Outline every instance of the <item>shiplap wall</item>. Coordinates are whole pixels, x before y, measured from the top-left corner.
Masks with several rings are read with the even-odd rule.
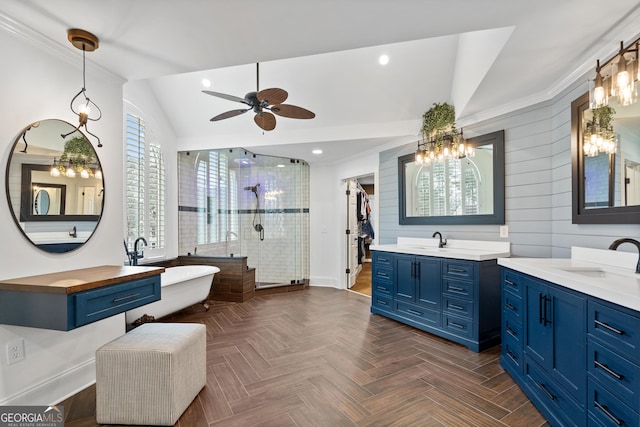
[[[463,225],[417,226],[399,225],[397,157],[414,152],[416,144],[410,144],[380,153],[380,179],[379,198],[380,220],[380,244],[396,243],[396,237],[405,236],[430,238],[435,231],[439,231],[448,238],[477,240],[510,241],[512,256],[533,257],[569,257],[571,245],[605,249],[618,237],[640,238],[640,225],[572,225],[571,219],[571,102],[587,90],[586,77],[551,100],[479,123],[465,127],[464,134],[470,137],[505,129],[505,221],[509,228],[509,239],[499,238],[499,225]],[[623,245],[620,250],[636,250]]]

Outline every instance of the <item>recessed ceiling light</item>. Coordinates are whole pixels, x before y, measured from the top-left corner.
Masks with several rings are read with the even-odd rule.
[[[389,56],[385,54],[384,54],[379,57],[379,63],[382,65],[384,65],[388,64],[389,60]]]
[[[209,88],[211,85],[211,83],[209,79],[205,78],[203,78],[201,82],[203,87]]]
[[[282,168],[287,167],[283,164],[278,164],[277,166],[278,168]]]
[[[312,152],[313,154],[318,155],[323,153],[324,152],[320,149],[314,149]]]

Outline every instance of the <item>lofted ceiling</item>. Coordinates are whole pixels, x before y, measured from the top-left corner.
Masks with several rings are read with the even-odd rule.
[[[640,6],[636,0],[616,0],[603,7],[600,0],[540,0],[533,2],[506,0],[325,0],[312,2],[289,0],[55,0],[3,0],[0,6],[3,30],[15,31],[12,21],[37,32],[61,49],[73,49],[66,40],[67,28],[83,28],[100,37],[100,48],[86,57],[89,64],[97,64],[126,79],[125,96],[129,85],[146,87],[153,93],[178,138],[180,149],[241,146],[259,153],[301,158],[313,163],[330,163],[375,146],[416,139],[422,114],[436,102],[454,103],[460,124],[465,124],[548,99],[594,67],[596,58],[607,59],[614,54],[620,40],[628,41],[639,34]],[[299,120],[277,117],[277,128],[271,132],[262,132],[253,122],[250,112],[221,122],[209,122],[210,117],[243,105],[203,94],[202,78],[208,78],[212,84],[208,89],[241,97],[256,89],[256,62],[260,62],[260,88],[279,87],[290,92],[287,102],[316,112],[315,120]],[[313,158],[308,152],[314,147],[323,147],[325,154]],[[382,67],[377,61],[381,54],[389,55],[389,63]]]

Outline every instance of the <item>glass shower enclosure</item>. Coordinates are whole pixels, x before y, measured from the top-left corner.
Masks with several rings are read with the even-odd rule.
[[[309,165],[301,160],[255,154],[242,148],[223,149],[178,152],[179,202],[179,255],[186,255],[235,257],[247,256],[247,266],[256,268],[256,288],[306,283],[309,277]]]

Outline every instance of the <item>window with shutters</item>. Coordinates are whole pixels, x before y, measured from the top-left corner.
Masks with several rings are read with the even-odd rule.
[[[160,146],[147,138],[147,129],[143,119],[127,112],[126,121],[126,148],[125,203],[126,235],[125,240],[129,250],[133,250],[135,240],[139,237],[144,237],[147,242],[145,257],[163,255],[165,246],[165,170],[164,157]]]
[[[228,168],[229,159],[226,153],[214,151],[209,151],[208,159],[203,157],[198,160],[197,169],[196,189],[198,218],[196,223],[198,244],[223,242],[227,240],[236,240],[239,231],[238,208],[238,194],[236,172]]]
[[[445,216],[478,213],[478,190],[480,179],[477,169],[471,160],[467,159],[447,160],[440,162],[435,162],[422,166],[416,177],[417,207],[417,214],[421,216]]]

